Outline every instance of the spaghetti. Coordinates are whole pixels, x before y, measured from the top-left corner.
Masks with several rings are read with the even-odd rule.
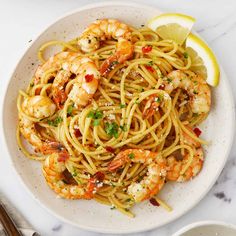
[[[120,23],[114,31],[127,30],[131,33],[121,37],[132,45],[132,56],[128,56],[122,62],[117,55],[117,32],[104,32],[97,36],[99,43],[92,51],[81,50],[82,38],[89,31],[89,27],[80,38],[80,45],[77,38],[68,42],[54,41],[46,43],[39,49],[38,56],[42,63],[36,72],[25,92],[20,90],[17,102],[19,114],[19,125],[17,131],[17,141],[24,155],[31,159],[43,162],[43,169],[46,180],[50,187],[62,197],[74,199],[81,198],[89,199],[93,198],[100,203],[108,205],[131,217],[135,216],[129,209],[137,202],[150,198],[159,192],[147,186],[143,187],[149,180],[158,185],[161,180],[163,185],[167,180],[184,181],[191,179],[201,170],[203,159],[201,144],[208,144],[193,132],[193,127],[199,124],[207,117],[209,110],[205,109],[201,110],[203,106],[202,101],[210,109],[210,89],[200,77],[190,70],[191,60],[186,54],[184,46],[180,46],[172,40],[163,40],[154,32],[147,28],[135,29]],[[63,83],[58,86],[59,92],[63,93],[64,99],[59,106],[55,100],[53,85],[61,72],[66,69],[65,62],[77,60],[79,64],[86,56],[91,62],[85,76],[87,82],[94,78],[89,72],[92,66],[101,72],[96,92],[89,97],[89,102],[85,105],[79,105],[70,93],[78,81],[79,73],[75,74],[70,71],[67,77],[63,77]],[[55,45],[62,46],[63,55],[74,55],[70,58],[55,56],[49,59],[44,58],[44,50]],[[151,172],[150,168],[157,169],[160,163],[155,160],[163,160],[165,170],[160,178]],[[35,148],[35,152],[30,151],[22,142],[21,135]],[[111,167],[121,154],[125,157],[117,168]],[[140,185],[145,196],[139,200],[135,197]],[[155,197],[159,204],[169,210],[172,209],[162,201]],[[94,32],[88,38],[92,44],[95,36]],[[96,25],[101,28],[105,20],[100,20]],[[144,160],[142,156],[143,152],[148,158]],[[107,62],[109,67],[102,68]],[[109,24],[118,24],[116,20]],[[149,153],[153,154],[154,158],[149,157]],[[80,81],[78,88],[83,87]],[[131,191],[136,191],[132,196]],[[83,98],[88,94],[84,93]]]

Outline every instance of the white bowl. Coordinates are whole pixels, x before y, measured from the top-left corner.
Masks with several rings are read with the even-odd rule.
[[[229,224],[229,223],[214,221],[199,221],[201,222],[196,222],[192,224],[190,224],[179,230],[179,231],[172,235],[173,236],[235,236],[236,234],[236,225]]]
[[[193,180],[182,184],[172,183],[168,183],[160,194],[160,197],[173,207],[171,214],[160,207],[156,208],[150,205],[148,201],[142,203],[134,207],[133,211],[137,216],[133,219],[128,218],[117,211],[113,211],[107,206],[101,205],[94,201],[87,201],[83,200],[75,201],[60,199],[56,198],[55,194],[46,184],[41,172],[41,163],[34,161],[28,160],[18,149],[15,137],[17,118],[16,99],[19,89],[25,88],[34,72],[37,66],[37,51],[40,45],[47,41],[54,39],[68,40],[78,36],[85,27],[97,18],[116,18],[127,23],[138,27],[146,22],[152,17],[161,13],[158,9],[134,3],[116,2],[111,2],[90,5],[76,10],[61,18],[51,25],[37,38],[34,41],[23,56],[17,66],[10,80],[5,96],[3,111],[3,123],[5,138],[13,165],[17,174],[28,191],[35,200],[60,219],[75,226],[88,230],[109,233],[127,233],[138,232],[152,229],[168,223],[178,218],[197,204],[206,194],[215,182],[221,171],[227,159],[231,147],[234,130],[234,107],[231,90],[225,74],[221,69],[221,81],[219,86],[213,90],[213,101],[211,113],[208,118],[201,127],[203,133],[202,137],[213,142],[206,150],[206,160],[202,172]]]

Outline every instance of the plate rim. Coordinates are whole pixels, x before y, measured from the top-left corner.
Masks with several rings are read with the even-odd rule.
[[[112,230],[105,230],[98,227],[94,227],[81,225],[73,222],[60,215],[50,208],[49,208],[38,198],[35,195],[27,186],[20,174],[18,173],[17,168],[11,156],[6,138],[7,131],[4,127],[4,111],[6,100],[6,96],[8,92],[11,80],[14,77],[15,71],[30,48],[32,47],[33,43],[31,43],[26,47],[21,55],[17,58],[17,62],[13,68],[12,73],[9,74],[9,79],[6,85],[4,93],[4,97],[1,108],[1,116],[2,120],[1,125],[1,131],[4,135],[3,141],[6,147],[7,152],[11,166],[19,181],[31,198],[37,203],[44,209],[52,215],[61,221],[80,229],[86,230],[92,232],[111,234],[121,233],[122,234],[137,233],[155,229],[159,228],[172,222],[178,219],[184,215],[196,206],[206,195],[210,190],[221,173],[229,157],[233,142],[235,133],[235,106],[233,94],[228,77],[223,68],[220,66],[221,77],[224,77],[226,87],[230,97],[229,102],[232,109],[231,114],[231,119],[232,121],[230,125],[232,131],[231,131],[228,143],[227,150],[225,150],[224,160],[222,165],[219,171],[211,181],[207,189],[205,189],[194,203],[179,214],[172,218],[168,221],[158,226],[153,225],[140,229],[128,229],[116,231]],[[153,10],[153,8],[160,11],[159,7],[153,6],[150,4],[143,4],[131,1],[127,2],[119,1],[103,1],[103,2],[87,4],[83,6],[67,12],[58,17],[56,17],[43,27],[43,30],[41,30],[37,33],[32,41],[33,42],[36,42],[40,36],[44,34],[52,25],[66,17],[81,11],[90,9],[98,7],[111,6],[124,6],[137,7],[148,10]]]

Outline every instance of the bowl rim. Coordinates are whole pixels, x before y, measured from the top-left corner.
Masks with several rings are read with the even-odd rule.
[[[3,141],[6,147],[7,152],[10,158],[10,162],[11,166],[19,181],[23,186],[26,191],[31,197],[36,202],[44,209],[52,215],[61,221],[78,228],[81,229],[93,232],[111,234],[116,234],[118,233],[125,234],[142,232],[154,229],[159,228],[172,222],[178,219],[184,215],[198,204],[209,191],[212,187],[218,178],[228,159],[230,153],[234,138],[235,130],[235,122],[233,122],[235,119],[235,109],[233,95],[229,81],[225,72],[222,67],[220,68],[221,74],[224,74],[226,86],[229,93],[230,99],[230,104],[232,108],[232,121],[231,125],[232,129],[229,139],[228,146],[227,150],[225,152],[225,156],[222,167],[215,177],[215,178],[211,180],[210,184],[194,203],[179,214],[172,218],[164,224],[157,226],[153,225],[140,229],[127,229],[123,230],[121,229],[118,231],[101,229],[97,227],[96,228],[89,226],[80,225],[69,220],[55,212],[49,208],[37,198],[34,194],[27,186],[19,174],[16,165],[11,157],[6,137],[7,130],[4,127],[4,113],[6,101],[6,96],[9,90],[10,83],[14,75],[17,68],[24,57],[32,46],[32,43],[25,48],[23,52],[19,57],[16,64],[13,68],[12,72],[9,77],[4,94],[3,102],[1,107],[2,119],[1,126],[1,130],[4,135]],[[150,4],[143,4],[132,1],[125,2],[121,1],[104,1],[97,3],[93,3],[84,5],[73,10],[68,11],[60,16],[56,17],[43,27],[43,30],[40,30],[39,33],[35,34],[34,39],[31,41],[33,42],[37,41],[39,37],[45,33],[51,26],[60,20],[71,15],[81,11],[99,7],[110,6],[125,6],[136,7],[141,8],[147,10],[153,10],[153,8],[160,11],[159,8]]]
[[[182,234],[187,232],[192,229],[197,228],[201,226],[208,226],[213,225],[224,226],[231,229],[235,230],[236,233],[236,225],[234,225],[234,224],[222,221],[211,220],[207,220],[205,221],[199,221],[192,223],[189,224],[183,227],[179,230],[173,234],[171,235],[174,236],[181,236]]]

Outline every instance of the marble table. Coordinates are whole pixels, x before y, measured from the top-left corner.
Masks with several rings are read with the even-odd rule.
[[[32,1],[26,0],[17,1],[11,0],[6,1],[0,0],[0,99],[2,108],[3,95],[10,75],[20,57],[28,45],[47,25],[62,14],[85,4],[100,1],[90,0],[36,0]],[[218,57],[230,80],[233,90],[236,90],[236,0],[190,0],[186,1],[182,0],[146,0],[141,2],[158,7],[164,11],[179,12],[189,14],[195,17],[197,21],[195,28],[206,40],[211,46]],[[189,223],[201,220],[216,220],[225,221],[236,224],[236,143],[235,141],[227,163],[220,177],[211,190],[198,205],[182,217],[175,221],[158,229],[148,232],[136,234],[142,236],[149,236],[153,235],[168,236],[177,230]],[[79,235],[90,236],[100,235],[95,233],[80,230],[60,221],[34,202],[23,188],[14,173],[10,164],[6,148],[3,143],[2,131],[1,133],[0,148],[1,148],[0,163],[0,192],[5,195],[8,199],[34,228],[44,236],[72,236]],[[18,224],[24,226],[24,221],[19,220]]]

